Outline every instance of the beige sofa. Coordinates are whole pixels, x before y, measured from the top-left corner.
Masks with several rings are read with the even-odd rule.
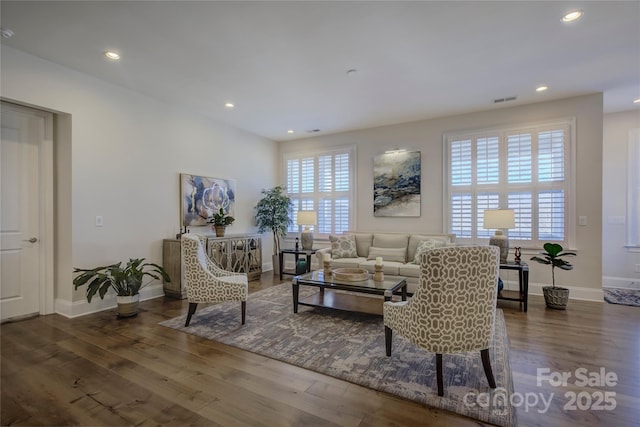
[[[407,277],[408,291],[411,295],[417,288],[420,270],[420,265],[415,262],[416,252],[419,246],[447,246],[455,244],[455,234],[426,234],[362,232],[355,232],[330,237],[333,246],[316,251],[316,258],[319,266],[322,266],[325,254],[331,254],[331,268],[363,268],[373,274],[377,257],[383,257],[383,270],[386,275],[401,276]],[[355,255],[349,248],[349,242],[344,241],[355,239]],[[341,243],[347,249],[341,248]]]

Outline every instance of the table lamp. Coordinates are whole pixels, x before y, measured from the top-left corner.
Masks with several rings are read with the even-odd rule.
[[[515,227],[515,217],[513,209],[492,209],[484,211],[484,215],[483,228],[488,229],[496,229],[495,235],[490,238],[489,243],[491,245],[498,246],[500,249],[500,263],[506,263],[509,250],[509,243],[508,236],[503,233],[503,229],[509,229]]]
[[[311,250],[313,246],[313,233],[310,229],[309,226],[317,224],[317,215],[315,211],[298,211],[297,218],[297,225],[305,226],[301,234],[301,245],[303,250]]]

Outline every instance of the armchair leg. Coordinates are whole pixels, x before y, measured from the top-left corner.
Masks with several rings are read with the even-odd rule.
[[[189,303],[188,314],[185,324],[185,327],[188,327],[193,314],[195,313],[198,303]]]
[[[437,382],[437,390],[438,396],[442,396],[444,395],[443,388],[443,373],[442,354],[436,354],[436,360]]]
[[[495,389],[496,385],[491,366],[489,352],[488,348],[481,351],[481,357],[486,377],[490,387]]]
[[[243,326],[245,324],[246,316],[246,301],[242,301],[241,304],[241,320]]]
[[[391,356],[392,342],[392,329],[386,326],[385,327],[385,338],[386,354],[387,356]]]

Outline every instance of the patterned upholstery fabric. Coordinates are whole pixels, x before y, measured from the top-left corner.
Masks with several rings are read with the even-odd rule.
[[[331,255],[333,259],[340,258],[355,258],[358,256],[357,253],[355,236],[351,235],[347,235],[337,236],[330,235],[329,237],[331,242]]]
[[[420,264],[422,255],[427,251],[440,247],[444,247],[446,244],[445,242],[438,240],[431,239],[427,239],[422,241],[417,245],[415,255],[413,261],[416,264]]]
[[[422,255],[421,264],[420,284],[416,293],[407,302],[384,302],[384,325],[400,334],[416,345],[436,354],[465,352],[488,349],[492,334],[496,307],[497,287],[499,268],[499,248],[492,246],[469,246],[465,247],[448,247],[431,250]]]
[[[184,281],[186,287],[188,302],[193,303],[220,302],[225,301],[246,301],[248,294],[248,282],[246,274],[227,271],[220,269],[209,259],[204,250],[205,238],[189,234],[183,234],[181,238]]]

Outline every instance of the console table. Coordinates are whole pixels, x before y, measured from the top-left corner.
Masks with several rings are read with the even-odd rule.
[[[502,291],[498,293],[497,299],[502,300],[517,301],[521,303],[523,307],[523,311],[527,313],[528,303],[528,285],[529,271],[528,264],[524,262],[517,263],[512,261],[508,261],[505,263],[500,263],[500,270],[518,270],[519,291],[502,290]]]
[[[246,273],[249,281],[259,279],[262,272],[262,262],[261,239],[260,235],[245,235],[228,235],[223,237],[207,236],[206,245],[206,250],[207,254],[217,265],[226,270],[236,272]]]
[[[178,239],[163,239],[163,267],[171,279],[171,282],[165,282],[163,279],[163,289],[165,296],[182,299],[186,298],[186,289],[182,287],[181,258],[181,241]]]
[[[237,272],[246,273],[249,280],[259,279],[262,272],[261,239],[260,235],[230,235],[223,237],[216,237],[212,235],[206,238],[206,253],[217,265],[226,270]],[[166,296],[182,299],[186,298],[186,290],[182,285],[181,258],[181,239],[163,239],[163,267],[171,279],[168,283],[163,281],[163,289]]]

